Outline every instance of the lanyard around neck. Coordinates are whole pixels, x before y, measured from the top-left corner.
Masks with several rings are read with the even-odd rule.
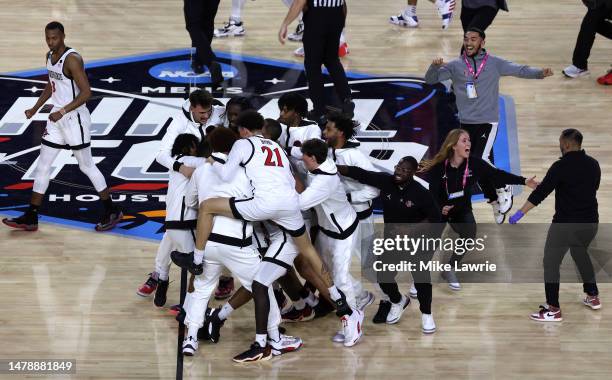
[[[463,56],[464,60],[465,63],[469,71],[469,72],[475,81],[478,77],[479,77],[483,70],[487,62],[489,57],[489,53],[486,53],[477,71],[475,72],[474,73],[474,69],[469,62],[467,56],[468,55],[464,52]]]
[[[470,158],[466,159],[466,164],[463,176],[462,183],[462,192],[465,188],[467,183],[467,179],[469,175],[469,159]],[[448,188],[448,182],[447,169],[449,162],[448,158],[445,161],[444,175],[446,191],[449,196],[450,194]]]

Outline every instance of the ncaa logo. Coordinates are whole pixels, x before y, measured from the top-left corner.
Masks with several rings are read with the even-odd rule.
[[[195,74],[192,69],[189,60],[180,60],[178,61],[165,62],[154,66],[149,69],[149,74],[153,77],[165,81],[176,83],[191,83],[202,84],[211,83],[211,76],[208,70],[201,74]],[[226,80],[235,78],[238,74],[238,70],[232,66],[221,62],[222,76]]]

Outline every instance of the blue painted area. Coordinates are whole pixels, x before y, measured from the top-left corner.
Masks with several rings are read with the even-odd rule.
[[[149,74],[156,79],[174,83],[181,83],[185,84],[194,82],[200,84],[207,83],[211,83],[211,75],[208,70],[201,74],[194,74],[189,60],[178,60],[176,61],[164,62],[154,66],[149,69]],[[231,79],[237,76],[239,72],[235,67],[221,62],[221,69],[225,79]]]
[[[415,83],[401,82],[393,82],[392,85],[394,85],[402,87],[415,88],[413,89],[423,90],[423,86],[419,84]]]
[[[395,117],[398,118],[406,114],[419,107],[423,104],[430,100],[434,95],[435,95],[436,91],[435,88],[429,95],[420,101],[396,113]]]
[[[0,210],[13,210],[13,209],[29,207],[29,205],[27,204],[23,204],[21,205],[17,205],[5,207],[1,207]]]
[[[0,197],[8,197],[8,194],[4,193],[2,193],[1,192]]]
[[[79,211],[86,211],[89,209],[87,208],[81,207],[83,208],[79,208]]]
[[[399,96],[401,97],[396,97],[395,99],[399,101],[403,100],[406,98]]]

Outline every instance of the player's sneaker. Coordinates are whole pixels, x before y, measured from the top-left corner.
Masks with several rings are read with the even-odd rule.
[[[597,79],[597,82],[602,85],[612,85],[612,70],[609,70],[606,74],[602,76]]]
[[[492,207],[493,214],[495,222],[498,224],[503,224],[505,220],[506,216],[506,214],[502,213],[501,210],[499,202],[497,200],[492,202],[488,202]]]
[[[261,347],[258,342],[254,342],[248,350],[234,357],[232,361],[241,363],[259,361],[264,361],[268,360],[272,357],[271,348],[268,344],[264,347]]]
[[[569,78],[576,78],[588,75],[590,73],[589,71],[585,69],[581,69],[573,65],[571,65],[567,67],[562,71],[565,76]]]
[[[380,300],[379,305],[379,307],[373,319],[373,323],[377,324],[386,323],[386,320],[391,308],[391,302],[384,300]]]
[[[432,314],[422,314],[422,332],[425,334],[431,334],[435,332],[436,331],[436,327]]]
[[[189,336],[184,339],[182,347],[182,351],[183,355],[188,356],[193,356],[198,349],[198,341],[190,336]]]
[[[294,56],[299,57],[304,57],[305,55],[303,46],[302,46],[298,48],[293,52]]]
[[[193,260],[193,252],[188,253],[184,253],[177,251],[172,251],[170,256],[173,263],[183,269],[187,269],[191,273],[195,275],[199,275],[203,273],[203,263],[195,264]]]
[[[386,319],[386,324],[394,324],[399,322],[403,313],[410,303],[410,297],[403,295],[399,303],[391,303],[391,307]]]
[[[166,280],[166,281],[158,279],[157,289],[155,291],[154,303],[156,307],[161,307],[165,305],[167,297],[167,292],[169,284],[169,280]]]
[[[344,42],[339,45],[338,54],[339,58],[342,58],[349,54],[350,52],[348,45],[346,42]]]
[[[300,20],[297,26],[296,27],[295,32],[288,35],[288,39],[291,41],[297,42],[301,42],[303,37],[304,30],[304,26],[303,21]]]
[[[156,289],[158,285],[158,281],[153,275],[153,273],[150,273],[148,278],[145,283],[138,288],[137,293],[139,295],[143,297],[147,297],[151,295]]]
[[[548,305],[540,305],[540,310],[537,312],[530,315],[530,319],[541,322],[558,322],[562,321],[562,314],[560,308],[554,308]]]
[[[364,316],[363,312],[357,310],[353,310],[351,315],[346,315],[342,316],[341,320],[343,325],[344,335],[345,336],[344,345],[346,347],[351,347],[355,345],[359,341],[363,334],[363,322]]]
[[[448,283],[449,288],[454,291],[458,291],[461,290],[461,285],[458,280],[458,279],[454,270],[450,270],[450,271],[441,272],[441,274],[442,278],[446,280]]]
[[[330,304],[327,300],[323,298],[319,298],[319,301],[317,305],[313,308],[315,316],[314,319],[321,318],[325,316],[326,316],[334,311],[334,306]]]
[[[233,277],[221,276],[219,280],[218,286],[215,292],[215,299],[220,300],[226,299],[226,298],[230,297],[234,289],[234,281]]]
[[[38,228],[38,215],[28,212],[27,212],[16,218],[5,218],[1,221],[6,225],[13,228],[28,231],[36,231]]]
[[[584,305],[589,307],[594,310],[597,310],[601,308],[601,303],[598,297],[599,296],[589,296],[587,295],[583,300]]]
[[[375,301],[375,297],[374,294],[368,291],[364,291],[362,295],[357,301],[357,305],[356,305],[359,310],[364,311],[365,308],[370,305]]]
[[[303,342],[299,337],[295,337],[281,334],[278,342],[269,339],[268,344],[271,348],[271,352],[273,356],[278,356],[289,352],[296,351],[303,346]]]
[[[392,24],[400,26],[414,28],[418,27],[419,23],[418,18],[416,15],[409,16],[402,13],[390,17],[389,22]]]
[[[214,30],[214,37],[219,38],[227,37],[232,36],[238,37],[240,36],[244,36],[246,32],[243,22],[238,22],[230,18],[228,22],[221,28]]]
[[[99,232],[106,231],[113,229],[123,218],[123,214],[118,207],[114,207],[105,213],[102,220],[95,226],[95,230]]]
[[[286,313],[282,314],[282,322],[304,322],[309,321],[315,318],[315,314],[313,310],[309,305],[305,305],[304,309],[298,310],[293,306]]]
[[[409,297],[413,299],[417,299],[418,297],[418,293],[414,283],[412,283],[409,292]]]
[[[436,0],[435,4],[437,9],[438,13],[442,20],[442,29],[447,29],[451,23],[456,4],[456,0]]]
[[[512,186],[508,185],[502,188],[496,189],[498,199],[497,200],[499,204],[499,211],[503,214],[507,214],[511,209],[513,205],[513,197]]]
[[[332,341],[335,343],[344,343],[345,339],[344,330],[340,330],[335,333],[336,334],[332,337]]]
[[[214,343],[218,343],[220,339],[220,329],[224,324],[225,320],[221,320],[219,317],[220,308],[213,308],[215,309],[210,309],[210,311],[206,313],[206,317],[205,326],[207,330],[210,340]]]

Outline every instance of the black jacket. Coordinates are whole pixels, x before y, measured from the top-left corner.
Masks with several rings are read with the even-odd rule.
[[[445,161],[440,163],[431,168],[428,172],[428,176],[431,192],[440,206],[452,205],[454,206],[449,213],[449,216],[458,215],[472,209],[471,197],[473,192],[474,185],[479,181],[486,182],[490,181],[498,188],[503,187],[508,184],[516,184],[525,185],[526,178],[495,168],[479,157],[470,157],[469,160],[465,160],[458,168],[453,168],[451,164],[445,165]],[[464,196],[453,199],[449,199],[449,195],[463,190]],[[464,188],[463,181],[466,165],[469,161],[467,180]]]
[[[584,150],[567,153],[552,165],[540,185],[530,194],[528,201],[535,205],[539,205],[554,189],[555,193],[555,213],[553,217],[553,223],[598,223],[598,205],[596,194],[600,183],[601,173],[598,161],[587,155]]]
[[[381,190],[380,195],[383,205],[383,218],[385,223],[419,223],[425,221],[431,223],[438,223],[442,221],[440,208],[431,193],[417,181],[413,180],[401,187],[393,181],[393,175],[385,173],[368,171],[354,166],[347,166],[348,170],[346,176],[355,179],[361,183],[375,187]]]

